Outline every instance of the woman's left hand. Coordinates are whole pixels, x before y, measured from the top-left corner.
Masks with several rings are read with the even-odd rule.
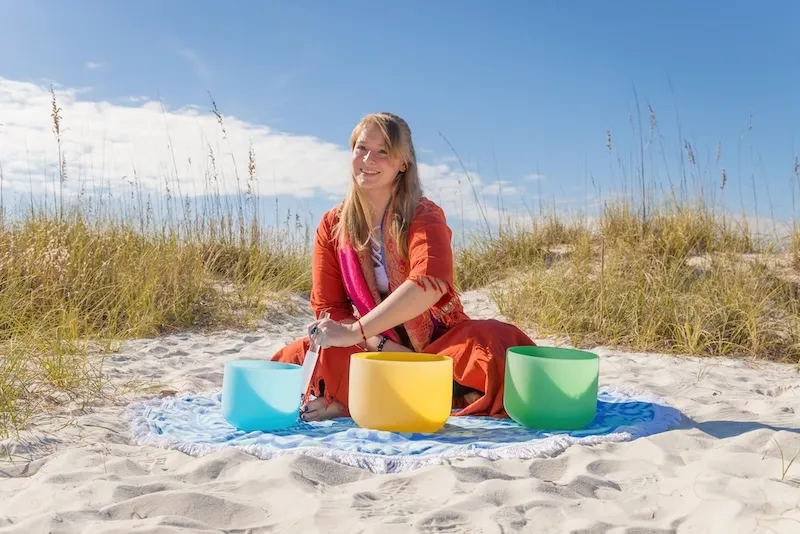
[[[320,348],[354,346],[362,340],[361,334],[357,324],[342,324],[330,319],[322,319],[311,323],[308,327],[308,334],[311,340]]]

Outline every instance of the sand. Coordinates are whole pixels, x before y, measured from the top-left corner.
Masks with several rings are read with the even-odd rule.
[[[305,311],[295,316],[277,317],[258,331],[176,335],[128,342],[105,365],[115,385],[143,379],[165,384],[146,393],[129,394],[84,411],[75,406],[35,420],[28,432],[2,443],[6,456],[0,465],[0,533],[213,532],[444,532],[727,533],[740,532],[800,533],[800,458],[784,475],[779,444],[787,463],[800,447],[800,378],[797,366],[620,352],[601,347],[601,385],[630,385],[661,396],[686,416],[680,428],[629,442],[591,446],[572,446],[557,457],[528,460],[459,460],[396,474],[374,474],[321,459],[293,455],[265,461],[231,450],[195,458],[176,451],[130,444],[130,428],[122,417],[126,403],[161,390],[200,391],[221,387],[223,363],[232,358],[265,356],[302,333],[311,316]],[[466,311],[475,317],[498,317],[488,297],[479,291],[465,294]]]

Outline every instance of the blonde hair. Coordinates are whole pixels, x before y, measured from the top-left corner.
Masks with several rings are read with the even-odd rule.
[[[422,195],[422,187],[418,172],[417,160],[410,129],[405,120],[391,113],[382,112],[368,115],[361,119],[352,132],[350,138],[350,148],[353,150],[360,135],[368,126],[376,126],[382,134],[390,158],[399,158],[406,168],[395,179],[388,209],[392,215],[389,232],[397,245],[401,257],[408,259],[408,230]],[[369,244],[370,227],[369,220],[369,205],[353,179],[339,213],[339,221],[334,230],[341,246],[348,242],[358,251],[364,250]]]

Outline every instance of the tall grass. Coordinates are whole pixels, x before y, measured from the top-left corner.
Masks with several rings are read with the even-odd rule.
[[[21,220],[8,218],[0,204],[0,437],[22,426],[30,414],[69,400],[88,400],[103,390],[103,353],[120,340],[182,330],[250,326],[286,292],[307,292],[310,287],[310,246],[307,228],[263,228],[249,196],[240,198],[236,206],[225,208],[221,196],[212,194],[213,203],[198,210],[185,203],[182,218],[171,212],[159,221],[150,202],[136,197],[124,210],[102,212],[85,200],[69,203],[60,194],[53,205],[32,205]],[[62,116],[53,93],[52,111],[53,131],[60,148]],[[66,155],[59,149],[59,191],[66,180]],[[251,182],[257,167],[251,150],[248,167]]]
[[[684,140],[680,169],[662,180],[652,174],[647,181],[645,147],[659,146],[660,139],[654,110],[650,106],[650,127],[648,133],[633,125],[639,140],[634,172],[621,165],[622,157],[613,153],[611,132],[607,136],[607,149],[633,186],[624,187],[619,199],[603,203],[599,214],[591,217],[585,214],[569,222],[556,212],[525,223],[507,223],[497,239],[480,230],[467,247],[458,252],[457,275],[460,288],[469,289],[491,283],[491,293],[501,312],[516,323],[536,329],[538,334],[565,337],[577,345],[607,344],[642,350],[698,355],[747,356],[800,363],[800,226],[795,219],[786,236],[776,227],[768,234],[751,227],[747,217],[735,217],[720,206],[717,191],[725,191],[729,177],[724,167],[720,169],[718,185],[712,183],[713,174],[701,169],[692,144]],[[800,164],[794,159],[792,197],[800,190]]]
[[[609,344],[641,350],[700,355],[748,356],[800,363],[800,281],[787,254],[768,244],[757,249],[746,225],[730,225],[702,210],[680,206],[650,207],[650,216],[643,221],[624,203],[607,206],[595,232],[582,234],[575,240],[563,242],[559,261],[548,262],[542,253],[532,258],[518,274],[493,287],[492,291],[501,312],[516,322],[536,328],[540,335],[565,336],[578,345]],[[518,232],[517,242],[535,241],[525,229]]]
[[[108,220],[91,223],[76,208],[53,215],[37,213],[18,224],[7,224],[0,228],[0,423],[0,432],[10,424],[17,426],[20,409],[63,395],[81,395],[88,386],[94,391],[100,387],[102,359],[89,358],[87,342],[94,341],[105,345],[120,339],[151,336],[179,330],[250,325],[260,317],[269,301],[287,291],[307,291],[310,285],[309,248],[305,243],[260,230],[257,224],[239,229],[237,238],[226,229],[229,219],[199,224],[189,236],[167,226],[143,232],[132,222]]]

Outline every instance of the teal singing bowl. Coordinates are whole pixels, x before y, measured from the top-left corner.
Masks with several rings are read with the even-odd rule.
[[[244,431],[273,431],[288,428],[298,421],[301,398],[302,376],[302,367],[298,365],[264,360],[234,360],[226,362],[224,369],[222,396],[222,416],[236,429]]]
[[[587,426],[596,416],[599,373],[599,357],[592,352],[566,348],[531,346],[518,346],[507,349],[504,391],[504,407],[509,416],[521,425],[538,430],[575,430]]]

